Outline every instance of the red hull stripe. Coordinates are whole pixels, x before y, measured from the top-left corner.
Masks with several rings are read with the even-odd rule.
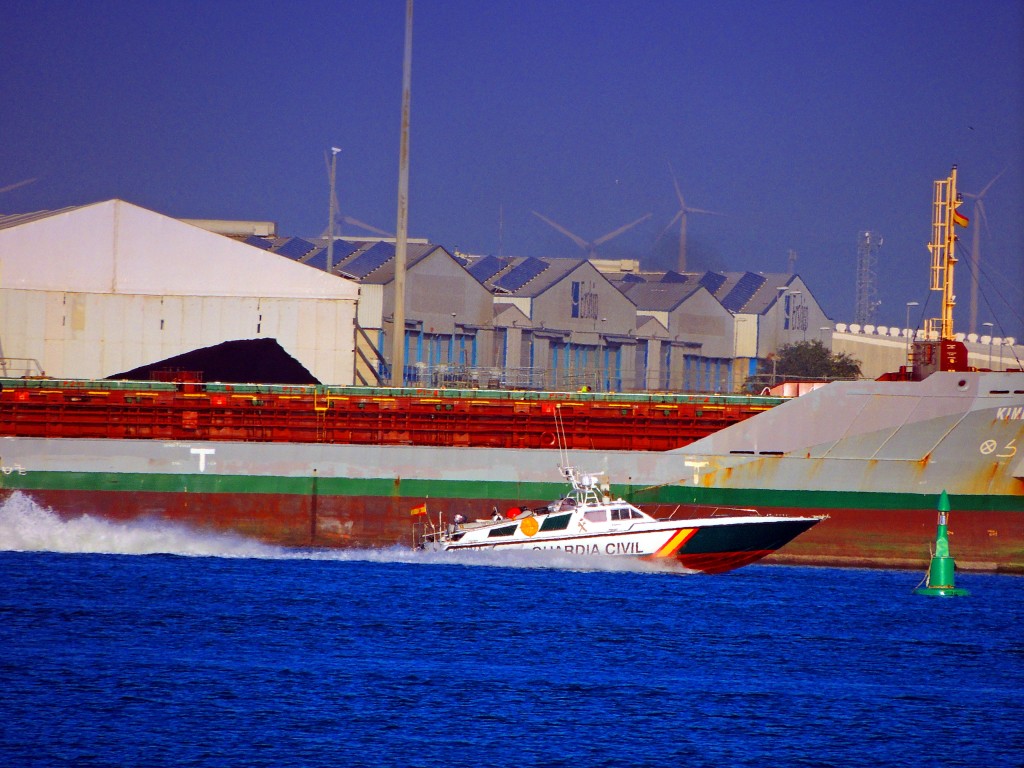
[[[652,556],[654,558],[661,558],[670,556],[679,550],[693,535],[698,530],[692,527],[687,529],[681,529],[672,534],[665,544],[656,551]]]
[[[771,554],[773,550],[763,550],[761,551],[753,551],[710,553],[690,555],[682,554],[677,555],[677,559],[686,569],[711,574],[724,573],[758,561]]]

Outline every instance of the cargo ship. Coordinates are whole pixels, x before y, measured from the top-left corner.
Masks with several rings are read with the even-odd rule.
[[[788,401],[735,397],[640,396],[295,387],[167,382],[4,380],[0,400],[0,499],[18,491],[66,518],[87,515],[122,521],[149,517],[244,535],[292,547],[380,546],[410,542],[410,511],[421,504],[472,518],[494,505],[542,503],[561,492],[554,471],[568,459],[614,478],[612,491],[654,514],[698,514],[714,506],[753,507],[768,515],[828,514],[830,518],[770,558],[780,562],[922,568],[926,563],[939,492],[947,490],[951,503],[950,541],[960,567],[1024,573],[1024,417],[1024,374],[938,371],[921,381],[835,382]]]

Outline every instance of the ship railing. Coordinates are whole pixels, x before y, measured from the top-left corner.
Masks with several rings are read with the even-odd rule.
[[[557,371],[536,367],[503,367],[442,363],[430,365],[418,361],[405,367],[404,383],[406,387],[437,389],[473,389],[547,391],[600,391],[607,388],[600,385],[602,380],[597,370],[588,369],[577,371]],[[382,368],[379,374],[384,381],[387,371]]]
[[[444,512],[439,510],[436,514],[436,522],[429,513],[413,523],[412,540],[413,549],[421,549],[427,546],[444,542],[454,531],[455,526],[444,522]]]
[[[16,378],[21,377],[43,377],[46,375],[39,361],[34,358],[8,357],[0,357],[0,376]]]
[[[754,508],[731,507],[710,505],[688,504],[659,504],[651,505],[645,504],[640,508],[652,517],[659,520],[674,520],[678,514],[680,519],[699,517],[734,517],[761,516],[761,512]]]

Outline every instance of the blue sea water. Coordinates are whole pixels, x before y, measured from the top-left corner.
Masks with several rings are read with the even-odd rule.
[[[755,565],[723,576],[681,576],[638,565],[557,557],[428,555],[403,549],[299,553],[153,523],[118,525],[87,519],[65,523],[19,496],[0,507],[0,766],[663,766],[846,766],[851,765],[1020,766],[1024,760],[1024,578],[962,573],[957,580],[972,596],[958,600],[912,596],[920,573]]]

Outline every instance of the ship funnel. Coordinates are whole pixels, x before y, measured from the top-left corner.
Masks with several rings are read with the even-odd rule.
[[[947,492],[943,490],[939,498],[938,511],[938,520],[934,553],[931,559],[929,569],[922,583],[913,592],[919,595],[949,597],[969,595],[967,590],[955,587],[955,562],[950,553],[947,528],[950,509],[950,504]]]

